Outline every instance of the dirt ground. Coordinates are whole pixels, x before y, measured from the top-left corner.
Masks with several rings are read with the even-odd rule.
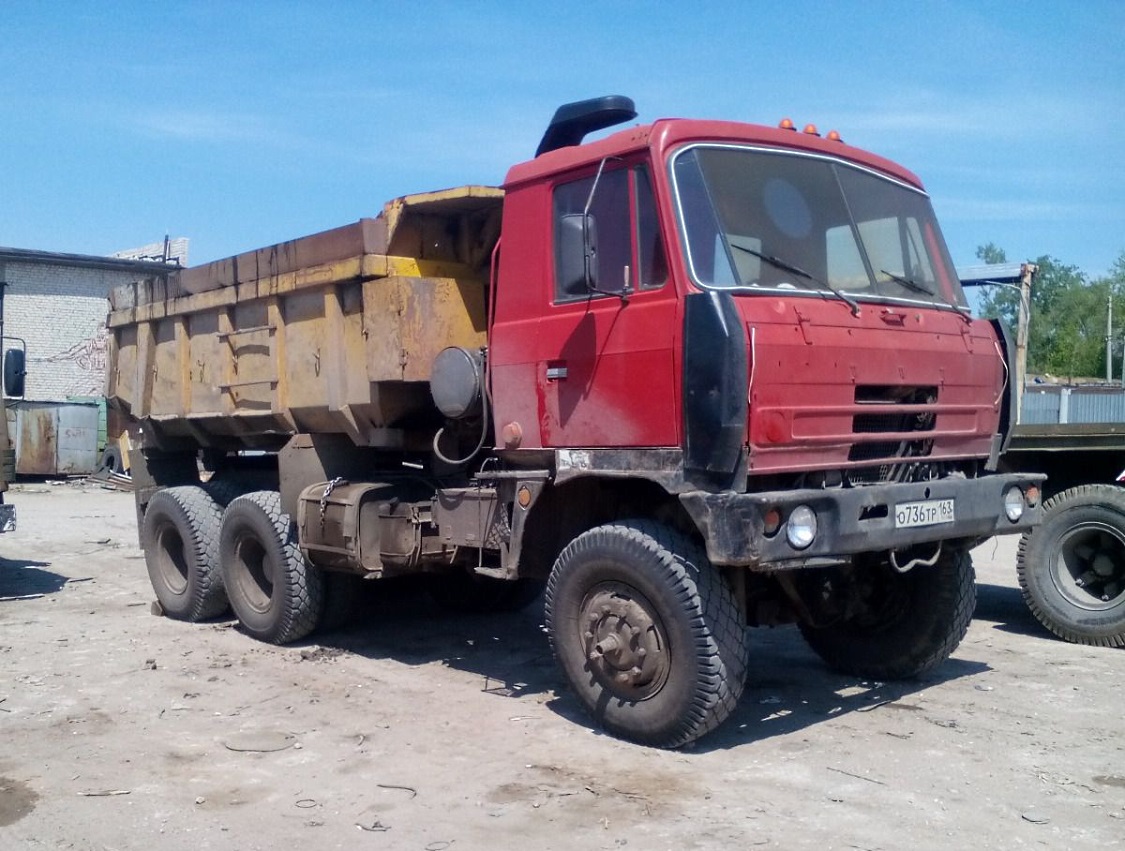
[[[1125,737],[1120,736],[1125,651],[1068,645],[1045,634],[1023,606],[1015,580],[1013,539],[990,542],[975,551],[980,602],[967,638],[952,659],[923,681],[884,684],[858,681],[828,672],[792,629],[756,630],[748,688],[738,710],[722,729],[687,749],[667,753],[623,743],[591,729],[553,666],[538,606],[503,617],[448,617],[414,587],[382,590],[361,624],[290,647],[265,646],[242,635],[230,620],[190,626],[150,614],[152,596],[136,537],[132,495],[86,486],[36,484],[15,490],[20,528],[0,541],[0,849],[453,849],[711,849],[1125,848]]]

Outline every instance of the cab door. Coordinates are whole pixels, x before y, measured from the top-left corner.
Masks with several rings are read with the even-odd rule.
[[[680,336],[678,300],[670,279],[649,173],[645,165],[607,167],[601,173],[557,185],[553,191],[554,247],[554,284],[547,307],[539,322],[537,369],[539,420],[544,447],[647,447],[679,445],[680,404],[678,400],[674,353]],[[596,248],[590,262],[597,291],[591,291],[584,281],[566,280],[560,254],[565,238],[561,230],[587,210]]]

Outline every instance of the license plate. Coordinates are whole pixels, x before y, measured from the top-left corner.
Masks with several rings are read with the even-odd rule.
[[[935,525],[954,522],[954,499],[936,499],[896,504],[895,509],[895,528],[905,528]]]

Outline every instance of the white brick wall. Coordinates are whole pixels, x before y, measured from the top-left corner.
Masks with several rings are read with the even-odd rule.
[[[23,338],[27,346],[26,400],[61,402],[72,396],[99,396],[104,393],[106,358],[106,338],[105,321],[108,310],[108,294],[111,288],[134,280],[138,274],[58,265],[25,264],[8,261],[3,267],[3,279],[7,281],[4,309],[4,336]],[[5,340],[4,349],[14,344]]]

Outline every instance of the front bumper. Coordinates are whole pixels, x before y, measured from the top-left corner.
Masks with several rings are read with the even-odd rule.
[[[978,540],[1001,534],[1022,533],[1039,523],[1042,513],[1041,498],[1015,522],[1009,521],[1004,510],[1004,495],[1011,486],[1040,488],[1045,476],[1038,474],[998,474],[972,479],[952,477],[923,483],[870,485],[858,487],[748,493],[694,491],[680,495],[681,501],[704,537],[709,557],[713,564],[751,567],[764,570],[833,564],[860,553],[905,549],[916,545],[946,540]],[[895,505],[937,499],[954,499],[954,521],[936,525],[902,528],[895,527]],[[810,507],[817,515],[818,532],[810,546],[799,550],[789,544],[786,534],[786,519],[799,504]],[[765,517],[775,509],[783,520],[775,534],[765,535]]]

